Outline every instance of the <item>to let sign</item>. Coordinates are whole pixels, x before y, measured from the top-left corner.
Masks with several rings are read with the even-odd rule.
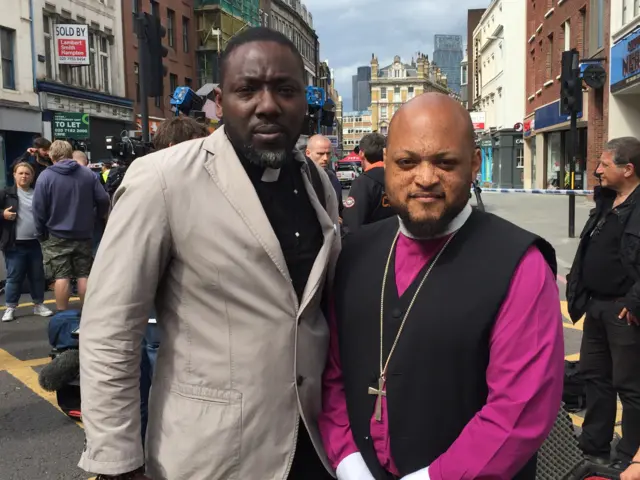
[[[71,138],[76,139],[85,139],[89,138],[89,114],[77,113],[68,113],[55,113],[53,123],[53,137],[59,139]]]
[[[58,63],[68,65],[90,65],[88,38],[89,34],[87,25],[73,24],[56,24],[55,29],[56,47]]]

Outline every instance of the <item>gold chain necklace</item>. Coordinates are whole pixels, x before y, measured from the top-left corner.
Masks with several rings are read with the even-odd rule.
[[[387,395],[384,388],[388,366],[396,347],[408,317],[413,306],[422,287],[438,260],[457,232],[453,232],[434,257],[418,286],[406,311],[397,333],[386,361],[383,364],[383,358],[384,354],[383,345],[384,309],[384,301],[388,272],[400,232],[399,229],[393,241],[387,260],[384,272],[381,295],[380,318],[380,375],[378,381],[378,388],[368,387],[368,394],[377,396],[375,412],[375,419],[381,422],[382,412],[382,397]]]

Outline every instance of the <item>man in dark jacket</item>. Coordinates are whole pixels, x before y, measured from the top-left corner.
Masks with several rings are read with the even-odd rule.
[[[28,148],[24,154],[15,160],[11,166],[11,170],[17,164],[21,162],[26,162],[30,164],[34,170],[34,177],[32,185],[34,189],[39,176],[45,169],[51,165],[51,162],[49,156],[49,149],[52,143],[47,139],[42,137],[38,137],[34,139],[32,147]]]
[[[580,368],[586,384],[587,409],[580,439],[580,447],[592,460],[609,463],[610,449],[616,418],[616,403],[618,394],[623,407],[622,424],[623,436],[616,448],[616,460],[620,468],[625,468],[640,446],[640,377],[636,370],[640,359],[640,223],[640,142],[631,136],[608,141],[596,171],[601,183],[594,193],[596,204],[584,228],[576,256],[568,278],[567,295],[570,316],[575,323],[586,313],[580,356]]]
[[[93,260],[92,249],[92,240],[96,215],[101,219],[107,215],[110,203],[108,195],[93,172],[72,160],[73,148],[67,141],[55,141],[51,146],[49,153],[53,165],[42,173],[35,189],[33,207],[36,227],[42,246],[44,259],[56,281],[54,290],[57,309],[61,311],[67,309],[70,295],[70,278],[77,278],[78,293],[82,302],[86,289],[86,284]]]
[[[349,193],[349,197],[344,201],[343,225],[348,233],[352,233],[364,225],[376,222],[395,215],[388,201],[385,191],[384,164],[384,151],[386,143],[385,137],[378,133],[371,133],[364,136],[359,143],[359,155],[363,163],[364,173],[354,180]]]
[[[331,167],[330,162],[333,152],[331,141],[325,136],[319,134],[311,137],[308,141],[305,153],[306,156],[324,169],[328,176],[335,190],[338,199],[339,211],[340,216],[342,216],[342,187],[335,173]]]

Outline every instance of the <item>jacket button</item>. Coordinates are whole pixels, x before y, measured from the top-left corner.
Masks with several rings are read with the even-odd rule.
[[[301,386],[304,381],[304,377],[302,375],[298,375],[296,379],[296,382],[297,386]]]
[[[392,310],[392,317],[396,319],[400,319],[401,318],[403,314],[402,310],[396,308]]]

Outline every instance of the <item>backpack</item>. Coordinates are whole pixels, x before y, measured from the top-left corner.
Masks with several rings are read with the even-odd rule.
[[[68,310],[59,312],[52,316],[49,322],[48,331],[49,342],[52,347],[58,350],[63,351],[69,349],[75,349],[79,348],[79,341],[72,333],[80,327],[80,311],[76,310]]]
[[[572,413],[578,412],[586,408],[586,396],[585,383],[579,370],[579,361],[569,361],[565,360],[564,367],[564,383],[562,401],[563,401],[565,410]]]

